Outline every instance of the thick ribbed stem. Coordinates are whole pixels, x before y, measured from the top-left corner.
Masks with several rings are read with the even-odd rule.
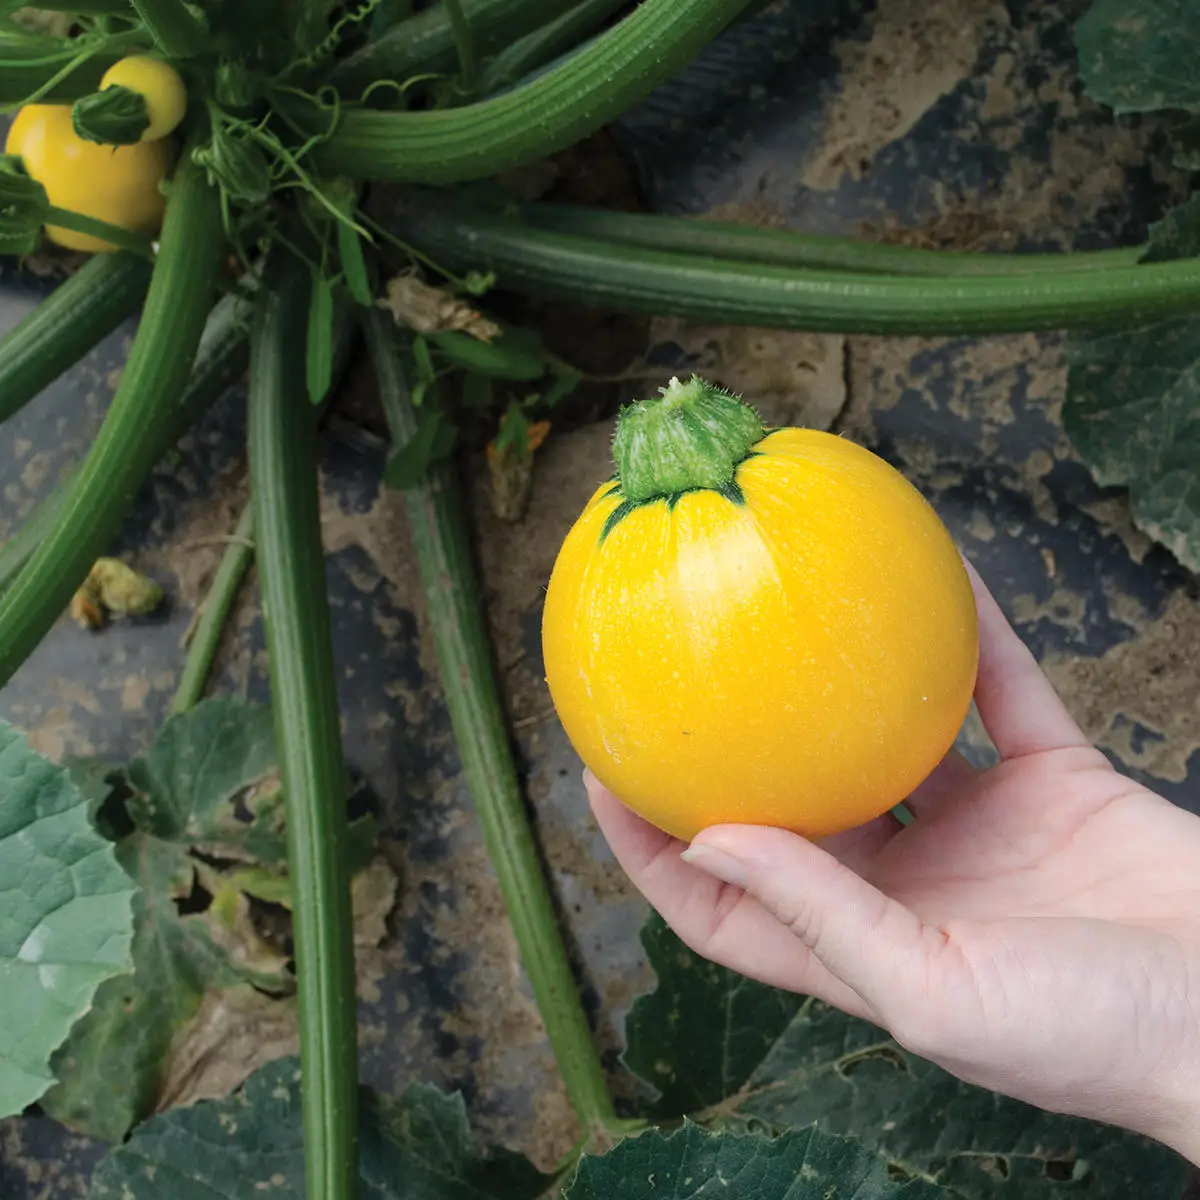
[[[698,488],[721,489],[732,484],[737,465],[744,460],[765,431],[755,411],[736,397],[694,376],[685,384],[673,378],[657,397],[635,402],[621,411],[613,444],[613,454],[625,499],[637,503]]]
[[[256,548],[265,622],[277,746],[286,806],[299,1010],[306,1190],[307,1200],[353,1200],[358,1188],[356,1010],[352,920],[346,841],[345,779],[321,537],[317,461],[317,410],[304,399],[304,336],[308,311],[307,267],[283,258],[272,266],[259,297],[260,311],[252,334],[248,434]]]
[[[511,753],[509,735],[492,665],[485,618],[472,562],[468,530],[454,471],[443,465],[404,492],[446,700],[464,772],[532,990],[570,1098],[589,1144],[605,1146],[630,1127],[617,1117],[571,967]],[[393,322],[377,308],[363,311],[363,322],[388,424],[396,445],[404,445],[418,429]]]

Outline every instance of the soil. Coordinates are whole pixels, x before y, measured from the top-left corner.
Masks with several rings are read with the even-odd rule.
[[[845,175],[858,180],[868,171],[879,150],[907,134],[933,104],[972,73],[990,27],[1006,22],[1006,10],[998,0],[946,0],[940,3],[923,0],[893,0],[878,7],[865,23],[865,29],[839,42],[835,50],[840,60],[840,73],[825,112],[820,143],[800,169],[799,178],[805,186],[823,191],[835,187]]]
[[[1200,697],[1195,686],[1194,665],[1200,658],[1200,605],[1194,596],[1178,592],[1161,615],[1152,617],[1131,604],[1124,615],[1135,634],[1096,659],[1052,653],[1041,664],[1088,736],[1126,765],[1168,782],[1184,783],[1194,756],[1200,751]]]

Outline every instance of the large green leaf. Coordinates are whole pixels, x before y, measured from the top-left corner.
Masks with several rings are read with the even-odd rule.
[[[1106,1127],[1045,1112],[965,1084],[903,1049],[878,1029],[811,999],[804,999],[735,1092],[694,1116],[705,1123],[730,1128],[800,1129],[814,1123],[827,1132],[857,1135],[909,1175],[927,1175],[949,1189],[950,1195],[978,1200],[1067,1200],[1123,1200],[1136,1194],[1174,1200],[1182,1193],[1187,1170],[1178,1156],[1144,1139]],[[700,1078],[694,1045],[703,1046],[712,1060],[741,1059],[731,1079],[743,1073],[743,1033],[732,1026],[726,1006],[713,1003],[713,996],[735,996],[742,1012],[771,1013],[770,997],[752,998],[752,991],[773,992],[763,985],[732,980],[689,990],[689,982],[697,978],[695,956],[654,919],[646,944],[663,993],[671,998],[672,1024],[659,1032],[652,1083],[673,1077]],[[637,1018],[648,1009],[633,1007],[628,1035],[633,1061],[648,1061],[655,1030]],[[672,1031],[687,1028],[687,1046]]]
[[[1076,450],[1100,485],[1128,487],[1134,522],[1193,570],[1200,570],[1200,316],[1191,315],[1121,331],[1072,333],[1067,341],[1068,385],[1062,420]],[[1195,256],[1200,250],[1200,197],[1193,197],[1152,226],[1146,261]]]
[[[188,1026],[209,991],[250,983],[263,992],[286,994],[295,987],[284,953],[268,944],[253,927],[247,891],[265,891],[263,863],[274,865],[282,850],[282,810],[274,768],[273,731],[269,710],[226,700],[209,701],[166,723],[148,754],[134,762],[128,776],[133,791],[127,807],[138,828],[116,845],[119,861],[143,889],[135,905],[134,974],[106,982],[97,993],[92,1010],[78,1023],[52,1062],[58,1082],[42,1100],[47,1111],[73,1128],[115,1142],[155,1108]],[[234,861],[225,871],[191,853],[198,847]]]
[[[65,770],[37,755],[14,728],[0,721],[0,1015],[0,1116],[16,1113],[41,1097],[54,1080],[48,1062],[105,981],[130,969],[134,884],[118,864],[112,848],[89,824],[89,803]]]
[[[564,1200],[711,1200],[733,1198],[740,1200],[936,1200],[947,1193],[932,1183],[918,1179],[890,1181],[886,1162],[855,1139],[831,1136],[813,1128],[785,1133],[775,1138],[707,1132],[691,1122],[668,1134],[656,1130],[625,1140],[606,1155],[583,1158],[563,1194]]]
[[[1073,335],[1068,342],[1068,387],[1062,422],[1076,449],[1100,485],[1128,487],[1134,522],[1193,570],[1200,570],[1200,316],[1185,316],[1134,329],[1101,334]]]
[[[268,864],[286,863],[285,818],[270,709],[215,697],[165,722],[147,753],[131,762],[128,779],[135,792],[128,806],[135,823],[152,836],[210,852]]]
[[[661,920],[653,916],[645,925],[640,936],[648,958],[660,975],[656,991],[636,998],[627,1018],[625,1064],[660,1093],[651,1110],[657,1115],[676,1116],[712,1106],[734,1093],[746,1081],[799,1010],[804,998],[787,992],[764,987],[689,952]],[[714,1053],[711,1042],[714,1014],[720,1014],[722,1029],[720,1053]]]
[[[1194,67],[1200,56],[1200,6],[1189,0],[1097,0],[1076,28],[1079,68],[1090,96],[1124,114],[1170,108],[1200,112],[1200,75]]]
[[[157,1117],[136,1130],[129,1142],[111,1152],[93,1173],[91,1200],[242,1200],[305,1200],[303,1141],[297,1062],[289,1058],[269,1065],[252,1076],[238,1093],[222,1101],[202,1103]],[[444,1095],[429,1087],[414,1084],[396,1101],[362,1089],[360,1103],[360,1200],[531,1200],[545,1190],[549,1181],[524,1160],[508,1153],[481,1155],[470,1133],[461,1097]]]
[[[120,842],[117,851],[122,863],[143,889],[135,906],[134,973],[106,983],[97,993],[94,1007],[76,1026],[52,1063],[59,1081],[43,1098],[43,1108],[71,1127],[108,1141],[119,1141],[136,1122],[154,1110],[161,1083],[171,1067],[172,1042],[198,1010],[208,989],[231,987],[248,980],[261,989],[284,992],[293,986],[283,958],[259,941],[234,895],[232,916],[219,905],[186,916],[179,906],[190,898],[197,883],[195,862],[183,847],[138,833]]]

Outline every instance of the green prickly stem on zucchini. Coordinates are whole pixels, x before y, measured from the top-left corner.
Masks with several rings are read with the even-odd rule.
[[[0,340],[0,421],[9,418],[136,310],[145,296],[150,277],[150,266],[144,259],[122,252],[94,256],[57,288]]]
[[[846,333],[942,336],[1143,323],[1195,309],[1200,302],[1200,261],[1195,258],[1074,271],[1066,254],[1062,272],[1028,276],[914,277],[771,265],[615,244],[600,238],[549,231],[480,209],[453,208],[443,202],[440,208],[399,206],[391,221],[392,231],[449,269],[489,269],[501,276],[509,290],[628,311],[678,316],[693,320]]]
[[[287,811],[288,859],[294,899],[293,922],[299,992],[305,999],[299,1015],[303,1071],[303,1119],[308,1196],[347,1200],[357,1192],[354,947],[348,875],[345,782],[321,538],[317,462],[317,410],[303,402],[304,364],[296,346],[304,339],[308,304],[306,270],[296,260],[279,256],[269,261],[252,335],[248,409],[250,468],[256,550],[263,603],[277,745]]]
[[[764,436],[764,427],[754,410],[730,393],[693,376],[686,384],[675,378],[653,398],[637,401],[625,407],[619,416],[612,449],[623,494],[632,505],[701,488],[719,490],[732,484],[738,464],[745,460],[753,446]]]
[[[295,120],[322,140],[313,149],[314,162],[325,170],[378,181],[440,183],[465,182],[523,166],[589,135],[644,96],[688,60],[737,16],[749,0],[644,0],[627,17],[563,63],[518,88],[482,102],[437,111],[389,112],[351,106],[337,111],[324,103],[295,107]]]
[[[215,290],[222,239],[218,196],[186,158],[172,183],[160,245],[142,317],[119,386],[102,427],[63,500],[50,529],[10,587],[0,597],[0,681],[7,681],[44,636],[113,536],[144,477],[160,455],[160,431],[174,419],[174,404],[186,385]]]
[[[114,85],[77,100],[72,109],[72,121],[75,132],[80,138],[100,144],[123,145],[135,145],[151,123],[145,98],[141,93],[120,85]]]
[[[140,306],[151,274],[146,261],[125,253],[96,255],[57,289],[16,328],[0,340],[0,418],[8,416]],[[171,412],[171,419],[157,428],[157,443],[146,456],[157,462],[242,373],[248,361],[249,302],[229,294],[215,305],[206,324],[187,385]],[[0,546],[0,594],[8,588],[55,524],[59,512],[69,496],[82,463],[42,500],[14,534]]]

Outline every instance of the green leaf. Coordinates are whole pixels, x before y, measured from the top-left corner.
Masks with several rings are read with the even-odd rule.
[[[408,442],[394,451],[387,464],[384,475],[384,482],[389,488],[402,489],[412,487],[422,479],[431,465],[450,454],[457,436],[456,428],[437,407],[424,406],[418,410],[417,428]]]
[[[137,144],[151,123],[145,96],[141,93],[120,85],[111,85],[101,91],[92,93],[77,100],[72,108],[73,128],[77,137],[100,144],[129,145]]]
[[[162,1081],[168,1073],[172,1040],[198,1010],[207,989],[231,987],[245,980],[281,992],[292,985],[281,956],[272,961],[251,935],[237,948],[241,912],[231,920],[216,911],[184,916],[178,910],[197,885],[195,862],[182,847],[138,833],[118,844],[118,858],[143,889],[135,905],[134,974],[106,982],[97,993],[94,1007],[75,1027],[52,1063],[59,1082],[43,1097],[42,1106],[52,1116],[76,1130],[115,1143],[154,1108]]]
[[[262,149],[250,134],[248,126],[236,127],[221,126],[215,131],[211,142],[192,151],[192,159],[203,167],[210,182],[221,188],[229,200],[250,205],[262,204],[269,196],[272,186],[270,168]]]
[[[499,455],[507,451],[518,458],[528,458],[530,454],[528,446],[528,435],[530,423],[519,405],[513,403],[507,408],[500,421],[497,433],[492,442],[492,450]]]
[[[789,1132],[775,1138],[707,1132],[689,1121],[669,1134],[653,1130],[625,1140],[606,1155],[583,1157],[563,1194],[563,1200],[703,1200],[728,1197],[749,1200],[935,1200],[948,1194],[940,1187],[922,1179],[889,1180],[886,1161],[852,1138],[831,1136],[813,1128]]]
[[[467,333],[455,330],[429,333],[429,339],[452,365],[500,380],[519,382],[536,380],[546,373],[547,363],[540,337],[533,331],[517,327],[507,327],[495,341],[483,341]]]
[[[1200,317],[1188,316],[1122,332],[1072,335],[1067,342],[1068,384],[1062,423],[1076,450],[1100,485],[1128,487],[1133,521],[1193,571],[1200,570]]]
[[[1133,521],[1192,570],[1200,570],[1200,323],[1200,316],[1183,316],[1143,327],[1110,332],[1072,332],[1067,341],[1068,382],[1062,425],[1099,485],[1128,487]],[[1149,246],[1142,261],[1161,261],[1200,254],[1200,196],[1193,196],[1151,226]]]
[[[259,1200],[264,1194],[275,1200],[304,1200],[304,1162],[298,1066],[295,1058],[272,1063],[252,1076],[238,1093],[222,1101],[201,1103],[157,1117],[136,1130],[129,1142],[111,1152],[93,1173],[90,1200]],[[423,1085],[411,1085],[397,1101],[363,1088],[360,1093],[360,1200],[531,1200],[545,1191],[549,1181],[522,1158],[503,1152],[489,1156],[480,1153],[472,1139],[461,1097],[445,1095]]]
[[[255,78],[243,62],[239,60],[224,59],[218,64],[215,74],[215,96],[219,105],[228,111],[237,112],[248,110],[254,103],[256,96]]]
[[[427,339],[421,335],[417,335],[412,340],[412,351],[419,381],[431,382],[436,379],[436,371],[431,356]]]
[[[669,1018],[656,1047],[647,1041],[650,1024],[643,1007],[638,1066],[659,1087],[665,1079],[684,1100],[683,1079],[710,1108],[696,1119],[735,1128],[799,1129],[815,1123],[826,1133],[856,1134],[908,1174],[929,1176],[965,1200],[1061,1200],[1067,1179],[1073,1200],[1123,1200],[1132,1195],[1179,1197],[1188,1171],[1181,1159],[1161,1146],[1105,1126],[1048,1113],[960,1082],[939,1068],[906,1051],[878,1029],[809,998],[801,999],[791,1019],[779,1027],[778,1008],[798,1001],[719,969],[702,967],[695,955],[654,922],[647,946],[665,1001],[657,1016]],[[755,1020],[774,1021],[777,1031],[759,1062],[748,1074],[747,1024]],[[724,1079],[741,1082],[716,1106],[709,1099]],[[631,1012],[629,1042],[633,1048],[637,1004]],[[701,1056],[712,1060],[706,1071]]]
[[[1118,113],[1142,112],[1168,108],[1200,112],[1200,75],[1194,67],[1200,56],[1200,6],[1183,0],[1097,0],[1075,29],[1080,72],[1090,97],[1113,108]]]
[[[217,697],[167,721],[150,749],[129,766],[127,812],[137,830],[116,845],[118,860],[143,888],[134,905],[133,974],[106,982],[97,992],[92,1010],[78,1022],[52,1062],[59,1083],[42,1099],[47,1112],[75,1129],[115,1142],[155,1107],[183,1035],[210,990],[232,988],[246,982],[267,993],[286,994],[295,987],[283,953],[265,942],[252,923],[248,896],[236,877],[245,866],[282,868],[286,860],[283,806],[274,751],[273,726],[269,709]],[[225,871],[193,855],[195,849],[232,866]],[[266,890],[256,873],[256,891]]]
[[[112,846],[91,829],[88,802],[65,770],[37,755],[14,728],[0,721],[0,1014],[0,1117],[17,1113],[38,1099],[54,1081],[48,1061],[92,1003],[98,987],[131,967],[132,901],[136,888],[117,862]]]
[[[0,154],[0,254],[23,255],[31,252],[40,242],[42,228],[50,211],[49,201],[43,186],[25,173],[20,158]]]
[[[1067,340],[1068,383],[1062,425],[1099,485],[1128,487],[1133,522],[1194,571],[1200,567],[1200,316],[1185,316],[1121,331],[1072,333]],[[1200,195],[1192,197],[1151,226],[1149,245],[1142,261],[1161,261],[1200,254]]]
[[[1181,204],[1169,210],[1160,221],[1151,224],[1148,248],[1140,261],[1148,263],[1166,261],[1200,255],[1200,194],[1196,194]]]
[[[362,245],[358,231],[345,221],[337,221],[337,234],[339,258],[349,291],[356,303],[369,308],[374,302]]]
[[[546,408],[552,408],[570,396],[583,380],[585,374],[569,364],[558,365],[551,362],[551,368],[556,377],[553,383],[540,394],[539,401]]]
[[[275,748],[273,720],[270,708],[215,696],[164,722],[148,752],[132,761],[127,775],[134,792],[127,806],[134,821],[147,834],[212,855],[277,866],[286,865],[285,812]]]
[[[320,404],[328,393],[332,380],[334,328],[334,314],[333,291],[330,281],[322,275],[314,275],[310,296],[306,340],[306,381],[308,397],[311,403]]]
[[[804,997],[760,985],[688,951],[657,915],[652,915],[641,931],[642,945],[659,978],[655,992],[635,998],[626,1021],[625,1064],[660,1093],[651,1111],[656,1115],[674,1117],[712,1106],[736,1092],[755,1070],[802,1006]],[[714,1014],[721,1014],[720,1042],[715,1047],[712,1043]]]

